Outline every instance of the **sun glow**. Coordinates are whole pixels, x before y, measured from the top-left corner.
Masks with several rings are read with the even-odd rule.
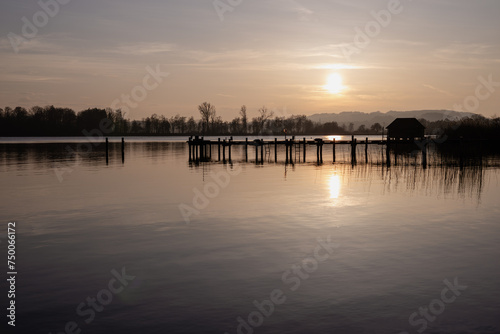
[[[330,135],[326,137],[328,138],[327,139],[331,141],[335,140],[338,141],[342,139],[342,136],[336,135]]]
[[[330,94],[339,94],[343,91],[345,87],[343,85],[342,80],[342,76],[338,73],[333,73],[328,76],[326,84],[323,89],[327,90]]]
[[[341,180],[339,175],[335,174],[334,174],[330,176],[329,183],[330,198],[332,199],[336,199],[339,197],[341,188]]]

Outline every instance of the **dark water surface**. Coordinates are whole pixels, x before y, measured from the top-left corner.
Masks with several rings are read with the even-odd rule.
[[[17,272],[16,289],[16,329],[7,327],[5,313],[2,326],[15,333],[79,332],[84,333],[433,333],[500,333],[500,171],[496,157],[485,157],[485,164],[462,167],[438,161],[437,153],[425,169],[414,156],[404,156],[390,166],[381,164],[383,151],[370,147],[370,157],[353,166],[348,161],[349,152],[339,147],[335,165],[326,153],[323,165],[316,164],[313,146],[307,154],[311,161],[285,165],[282,151],[278,163],[244,162],[243,147],[234,147],[232,163],[188,163],[188,146],[180,140],[176,142],[138,140],[126,143],[124,164],[118,142],[111,143],[108,165],[101,144],[86,151],[77,141],[48,143],[35,141],[0,144],[1,218],[0,251],[7,260],[7,222],[16,221]],[[2,309],[7,308],[7,285],[2,278]]]

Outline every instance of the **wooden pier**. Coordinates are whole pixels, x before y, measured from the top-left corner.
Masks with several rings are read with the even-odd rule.
[[[255,154],[255,164],[262,164],[266,161],[278,163],[278,153],[285,153],[285,163],[307,162],[307,153],[313,151],[307,147],[316,147],[316,164],[322,164],[324,160],[323,154],[324,148],[331,145],[331,149],[327,150],[326,156],[331,152],[331,162],[336,163],[339,150],[344,158],[341,162],[347,162],[346,153],[350,156],[350,161],[353,165],[357,164],[358,158],[362,155],[366,164],[373,159],[374,152],[380,156],[374,160],[390,167],[393,162],[396,166],[401,157],[409,154],[413,157],[421,155],[420,163],[426,169],[428,158],[429,147],[431,143],[440,147],[447,144],[446,152],[453,154],[461,168],[470,163],[472,159],[477,159],[482,165],[483,147],[488,143],[484,140],[449,139],[445,141],[428,137],[416,139],[404,139],[395,140],[391,139],[369,140],[367,136],[363,141],[351,136],[351,140],[326,140],[322,138],[308,139],[304,138],[296,140],[294,136],[289,139],[280,139],[276,138],[272,140],[256,139],[250,142],[247,137],[243,140],[233,140],[233,136],[228,139],[206,140],[200,136],[191,136],[188,141],[189,155],[189,161],[197,163],[202,162],[219,161],[231,163],[233,158],[232,153],[232,146],[244,146],[243,158],[237,158],[249,163],[250,150]],[[110,147],[108,138],[105,137],[105,160],[108,165]],[[125,164],[125,139],[121,137],[121,163]],[[371,144],[382,148],[378,150],[368,149]],[[345,146],[337,151],[338,145]],[[357,149],[360,144],[364,149]],[[351,148],[346,150],[346,146]]]
[[[109,140],[107,136],[105,139],[105,149],[106,165],[110,164],[109,163]],[[122,164],[126,163],[125,162],[125,141],[123,137],[121,139],[121,154]]]
[[[274,151],[274,162],[278,162],[278,154],[280,146],[285,148],[285,163],[291,163],[302,158],[302,162],[306,162],[306,153],[309,146],[316,146],[316,161],[318,164],[323,163],[323,154],[324,148],[331,145],[332,161],[336,163],[336,147],[339,145],[350,145],[350,159],[353,164],[357,164],[358,154],[357,145],[364,145],[364,159],[367,164],[368,160],[368,149],[369,145],[385,146],[386,150],[386,164],[391,165],[389,150],[393,148],[404,145],[414,145],[416,141],[412,139],[406,140],[369,140],[367,136],[364,140],[358,140],[353,136],[348,140],[326,140],[319,138],[308,140],[305,137],[297,141],[294,136],[290,139],[278,139],[270,140],[256,139],[250,142],[247,137],[245,140],[235,141],[232,136],[229,139],[205,140],[204,137],[196,136],[189,138],[188,142],[189,150],[189,161],[216,161],[231,162],[232,158],[232,146],[244,146],[244,160],[248,163],[249,155],[249,147],[254,146],[253,150],[255,155],[255,163],[264,163],[265,155],[271,162],[271,151]],[[426,161],[426,155],[429,139],[420,141],[418,146],[423,155],[423,161]],[[217,157],[212,157],[212,146],[217,146]]]

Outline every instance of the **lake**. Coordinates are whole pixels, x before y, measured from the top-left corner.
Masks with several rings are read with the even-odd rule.
[[[5,260],[8,251],[7,223],[16,222],[15,331],[4,316],[4,326],[14,333],[250,333],[500,333],[500,267],[500,158],[495,156],[484,157],[483,164],[461,166],[432,151],[424,167],[419,154],[402,154],[387,167],[383,147],[370,147],[366,158],[361,144],[357,164],[350,163],[349,148],[338,146],[336,163],[327,145],[322,165],[316,162],[315,147],[308,148],[306,163],[300,156],[292,163],[285,163],[284,149],[280,149],[278,161],[267,155],[264,163],[256,163],[251,146],[247,163],[243,146],[233,147],[232,162],[190,162],[185,138],[126,138],[125,155],[122,162],[119,138],[111,139],[108,164],[103,145],[90,144],[83,138],[0,138],[1,222],[0,248]],[[7,293],[9,286],[3,278],[1,287],[4,309],[8,306]]]

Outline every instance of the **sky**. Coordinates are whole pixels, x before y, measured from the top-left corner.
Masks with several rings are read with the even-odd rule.
[[[227,121],[237,116],[241,106],[246,104],[249,117],[256,116],[258,108],[265,106],[277,116],[349,111],[372,111],[439,109],[475,112],[489,117],[500,114],[500,0],[307,0],[142,0],[0,0],[0,106],[25,107],[52,105],[71,108],[78,111],[92,107],[122,109],[130,119],[141,119],[154,113],[170,117],[177,114],[199,118],[198,105],[206,101],[215,105],[218,115]]]

